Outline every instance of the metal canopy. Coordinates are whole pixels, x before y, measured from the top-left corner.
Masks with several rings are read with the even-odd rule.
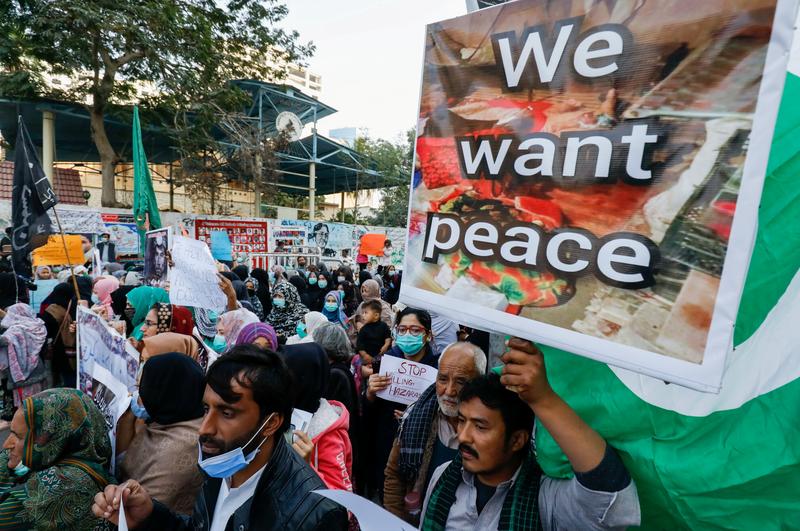
[[[20,101],[0,99],[0,130],[7,142],[14,142],[17,132],[17,114],[22,115],[34,145],[43,146],[42,125],[42,113],[48,111],[55,113],[55,160],[67,162],[99,162],[99,156],[91,136],[89,113],[85,106],[52,100]],[[107,113],[105,117],[106,132],[113,147],[123,159],[131,159],[131,108],[116,108]],[[172,140],[162,128],[142,126],[144,148],[151,163],[165,163],[177,159]]]

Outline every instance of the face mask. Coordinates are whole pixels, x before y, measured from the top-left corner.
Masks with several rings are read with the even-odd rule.
[[[346,281],[346,277],[342,276],[338,276],[337,279],[339,283],[345,282]]]
[[[216,334],[212,344],[212,348],[217,352],[223,352],[226,350],[227,344],[226,338],[220,334]]]
[[[96,305],[100,303],[99,297],[95,294],[93,293],[91,297],[91,300],[92,304]]]
[[[318,282],[318,287],[324,289],[328,284],[326,280],[324,279],[320,279]]]
[[[308,280],[309,284],[313,285],[317,284],[317,278],[315,277],[310,277]]]
[[[409,333],[397,335],[396,344],[406,356],[412,356],[418,353],[422,348],[424,344],[424,334],[419,336],[415,336]]]
[[[271,413],[261,426],[246,444],[242,447],[238,447],[223,454],[206,459],[203,458],[200,444],[198,444],[198,463],[205,473],[214,478],[224,479],[232,476],[243,469],[252,462],[261,447],[267,439],[267,437],[260,443],[256,449],[245,457],[243,447],[247,447],[256,437],[276,413]]]
[[[273,305],[278,308],[284,308],[286,304],[286,300],[281,298],[273,298]]]
[[[337,303],[333,302],[326,302],[324,305],[325,310],[331,312],[335,312],[338,308],[339,307]]]
[[[296,331],[297,335],[301,338],[305,338],[307,336],[306,327],[305,323],[301,322],[298,322],[296,326]]]
[[[145,407],[138,402],[139,396],[138,390],[132,396],[130,405],[131,411],[136,417],[145,421],[150,420],[150,416]]]
[[[13,470],[15,476],[20,477],[24,476],[30,472],[30,468],[25,465],[24,465],[21,460],[20,462]]]
[[[248,289],[247,288],[248,294],[252,295],[256,293],[256,290],[254,289],[249,288]]]
[[[275,282],[275,274],[272,272],[269,273],[269,278],[270,284],[274,284]]]

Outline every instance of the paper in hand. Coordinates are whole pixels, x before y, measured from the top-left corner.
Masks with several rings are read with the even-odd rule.
[[[120,504],[118,518],[118,531],[128,531],[128,527],[125,514],[122,498],[120,498]]]

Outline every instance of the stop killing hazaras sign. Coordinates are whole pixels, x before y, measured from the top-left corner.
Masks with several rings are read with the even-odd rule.
[[[630,3],[610,10],[605,3],[572,3],[556,10],[546,0],[522,0],[428,26],[415,164],[421,175],[411,197],[408,244],[401,301],[431,308],[463,323],[516,335],[696,389],[715,392],[719,386],[755,233],[757,209],[785,71],[785,43],[790,42],[791,22],[774,16],[783,0],[757,0],[746,5],[729,0]]]

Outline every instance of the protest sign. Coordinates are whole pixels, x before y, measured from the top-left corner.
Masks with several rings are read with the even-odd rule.
[[[210,233],[210,246],[212,257],[217,260],[224,261],[233,261],[233,253],[231,241],[226,231],[215,230]]]
[[[167,227],[147,232],[145,240],[144,271],[144,284],[157,287],[166,287],[169,271],[169,265],[167,257],[167,251],[170,246],[171,227]]]
[[[49,265],[66,265],[70,263],[73,265],[82,265],[85,260],[81,244],[81,237],[77,235],[66,235],[62,241],[62,235],[50,235],[46,244],[33,250],[32,254],[32,262],[34,267]],[[65,253],[64,242],[66,242],[67,251]]]
[[[91,397],[104,416],[112,448],[111,472],[114,473],[116,449],[116,428],[119,420],[129,407],[131,398],[125,384],[116,378],[102,365],[95,363],[91,371]]]
[[[366,531],[381,531],[385,530],[404,531],[416,531],[416,527],[404,521],[380,506],[371,501],[356,494],[344,490],[320,489],[312,492],[330,499],[347,509],[355,515],[361,530]]]
[[[104,230],[110,234],[110,239],[116,246],[115,250],[118,257],[123,256],[135,256],[139,254],[140,240],[135,220],[132,214],[108,214],[104,213],[101,215],[105,228]]]
[[[563,10],[554,10],[546,0],[522,0],[428,26],[416,153],[420,177],[411,195],[408,241],[401,300],[407,304],[429,308],[465,324],[519,336],[703,391],[718,391],[755,233],[757,210],[785,71],[786,43],[790,41],[791,22],[774,15],[781,0],[759,0],[745,4],[727,0],[630,3],[611,10],[602,2],[567,3]]]
[[[213,232],[220,231],[226,232],[229,238],[234,256],[253,253],[266,253],[268,249],[268,225],[266,221],[213,218],[195,219],[194,225],[197,239],[211,244],[211,236]]]
[[[170,303],[177,305],[204,308],[219,311],[224,310],[227,300],[219,285],[215,262],[208,248],[204,242],[181,236],[173,236],[171,253],[174,264],[169,274],[170,295]]]
[[[387,400],[404,404],[410,404],[416,401],[419,397],[429,386],[435,382],[438,370],[433,367],[401,358],[390,356],[382,356],[380,367],[380,374],[388,374],[392,376],[391,384],[385,389],[378,392],[377,396]]]
[[[99,365],[106,370],[130,392],[138,385],[136,379],[139,367],[139,354],[127,340],[113,329],[103,318],[81,306],[77,306],[78,357],[78,388],[92,395],[92,381],[95,365]]]

